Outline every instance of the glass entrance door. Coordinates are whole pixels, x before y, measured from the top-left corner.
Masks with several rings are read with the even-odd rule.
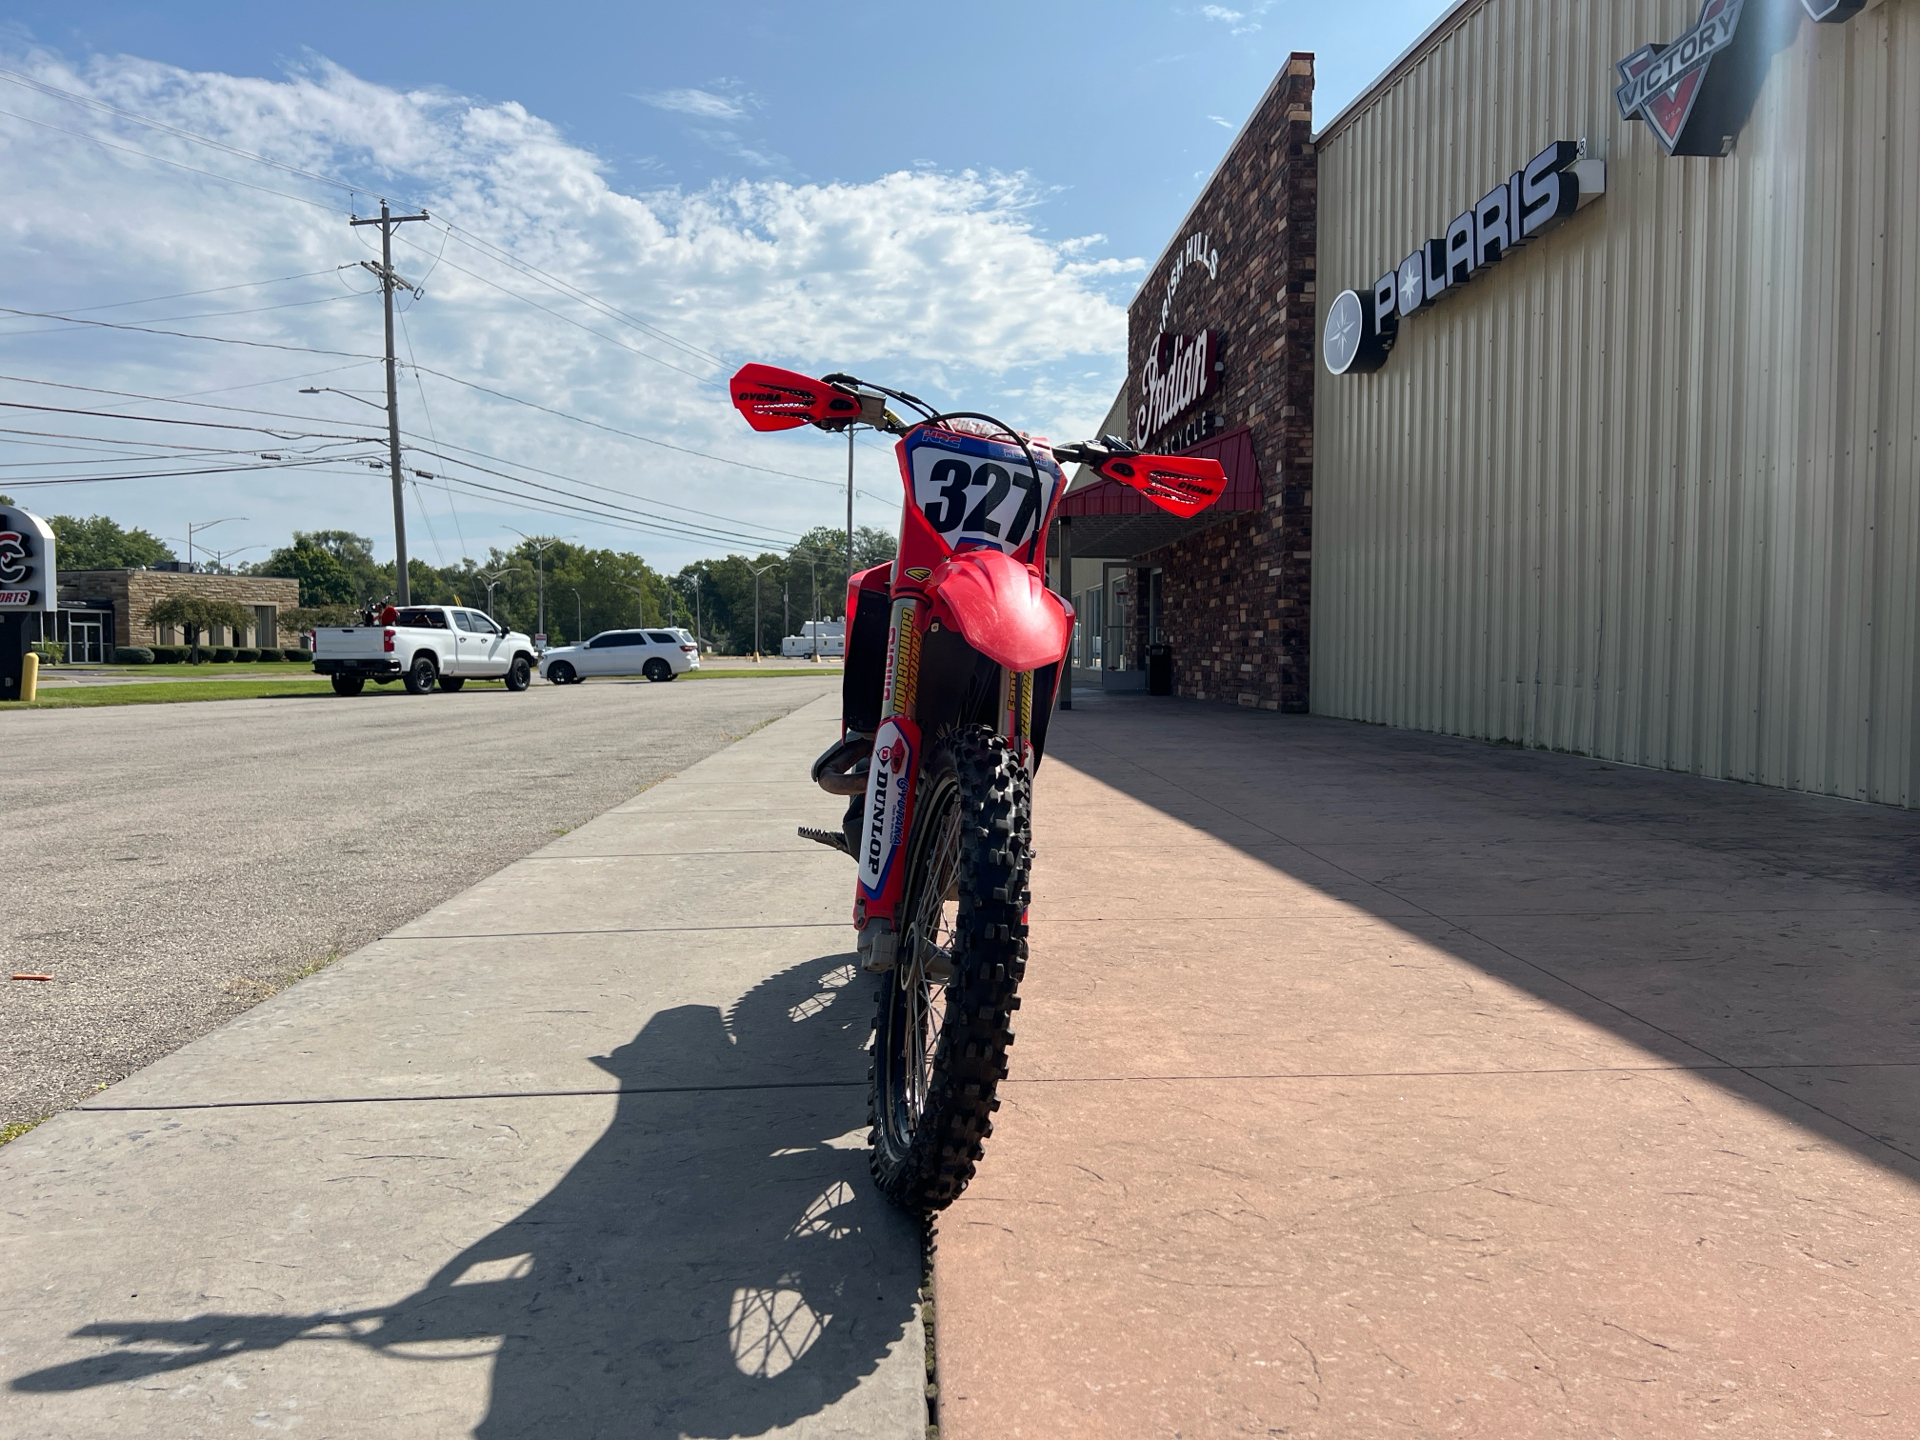
[[[104,625],[100,619],[69,614],[67,664],[104,664],[107,658],[104,635]]]

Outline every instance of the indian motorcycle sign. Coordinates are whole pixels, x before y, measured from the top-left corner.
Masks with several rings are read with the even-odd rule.
[[[1161,335],[1147,357],[1140,376],[1141,403],[1134,416],[1134,442],[1144,447],[1148,441],[1212,391],[1219,368],[1217,333],[1209,328],[1196,335]]]

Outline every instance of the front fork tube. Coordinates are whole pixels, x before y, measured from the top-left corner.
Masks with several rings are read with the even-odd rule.
[[[901,596],[892,605],[880,727],[876,732],[863,813],[854,917],[866,969],[884,971],[893,966],[898,944],[897,913],[906,879],[901,858],[910,829],[922,748],[919,728],[914,719],[926,602],[920,596]]]
[[[854,919],[866,968],[883,971],[893,967],[899,939],[898,913],[907,879],[902,854],[911,831],[919,771],[924,757],[923,736],[915,717],[922,643],[930,618],[927,598],[910,594],[894,600],[890,625],[888,658],[883,687],[882,722],[875,738],[864,805]],[[995,723],[1017,757],[1031,770],[1033,755],[1031,738],[1034,673],[1001,671]]]

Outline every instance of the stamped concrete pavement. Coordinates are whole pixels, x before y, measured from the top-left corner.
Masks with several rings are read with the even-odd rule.
[[[795,823],[831,823],[836,804],[805,782],[806,764],[831,734],[838,711],[823,699],[682,772],[0,1150],[0,1432],[12,1437],[330,1435],[919,1437],[925,1424],[919,1233],[865,1182],[866,984],[850,965],[846,860],[796,838]]]
[[[979,1178],[939,1224],[935,1270],[943,1440],[1080,1437],[1380,1437],[1913,1436],[1920,1420],[1920,814],[1358,725],[1113,698],[1058,718],[1037,789],[1032,951],[1011,1078]]]

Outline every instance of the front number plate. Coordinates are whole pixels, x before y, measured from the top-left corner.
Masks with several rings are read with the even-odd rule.
[[[1033,543],[1050,512],[1061,472],[1044,451],[1035,451],[1036,470],[1017,445],[949,431],[916,429],[903,442],[914,504],[946,545],[955,550],[985,546],[1013,554]]]

